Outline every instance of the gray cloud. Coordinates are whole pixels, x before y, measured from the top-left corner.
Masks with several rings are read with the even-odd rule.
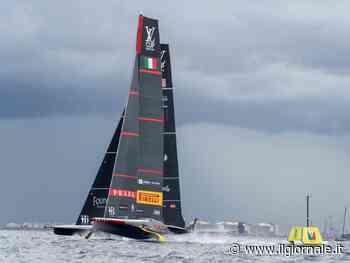
[[[178,92],[177,102],[181,103],[191,96],[197,108],[205,108],[208,101],[219,105],[212,108],[212,115],[220,115],[220,106],[232,112],[238,107],[248,109],[252,113],[244,116],[245,121],[238,123],[237,119],[232,124],[247,127],[246,123],[267,118],[264,129],[270,129],[271,125],[268,117],[261,114],[261,108],[278,109],[278,114],[292,123],[288,125],[278,118],[272,125],[280,130],[299,127],[313,131],[329,131],[335,116],[343,116],[347,110],[349,78],[346,74],[349,68],[348,53],[349,40],[347,32],[349,21],[346,11],[348,4],[344,3],[329,11],[330,2],[312,4],[297,0],[284,6],[268,0],[254,4],[243,2],[232,3],[226,1],[191,3],[185,1],[165,4],[127,3],[120,1],[109,1],[99,5],[92,1],[48,3],[43,0],[32,4],[6,2],[1,12],[1,32],[0,54],[2,58],[0,67],[1,117],[24,117],[53,115],[57,114],[114,113],[116,109],[115,104],[121,102],[130,81],[136,34],[136,15],[140,12],[160,19],[162,41],[170,42],[174,69],[174,77]],[[347,132],[346,117],[337,117],[337,131]],[[310,121],[308,112],[317,112],[315,127]],[[199,119],[208,121],[205,115],[198,115]],[[24,103],[26,95],[32,103]],[[288,108],[279,107],[287,101]],[[300,114],[300,108],[304,109],[306,114]],[[292,119],[289,115],[298,116]]]

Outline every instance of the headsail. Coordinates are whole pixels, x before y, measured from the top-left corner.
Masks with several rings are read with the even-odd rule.
[[[108,148],[106,152],[97,174],[81,211],[76,221],[75,225],[59,225],[53,226],[53,232],[58,235],[70,235],[87,232],[91,231],[92,227],[92,218],[96,217],[100,217],[104,215],[104,212],[107,198],[114,165],[119,142],[120,138],[121,129],[123,124],[124,116],[124,112],[123,112]]]
[[[97,174],[92,186],[89,192],[83,207],[76,221],[76,225],[87,225],[91,224],[91,219],[94,217],[98,217],[103,216],[108,195],[108,192],[111,179],[117,151],[118,147],[121,129],[123,122],[124,111],[123,113],[113,136]]]
[[[160,59],[160,47],[159,40],[158,21],[140,15],[139,20],[137,38],[136,56],[131,87],[129,93],[128,101],[125,112],[124,123],[122,127],[120,141],[104,215],[105,218],[122,218],[126,219],[139,218],[153,218],[162,221],[162,212],[163,198],[162,187],[163,165],[163,142],[162,138],[163,124],[163,117],[161,109],[161,82]]]
[[[178,166],[176,137],[175,120],[174,103],[172,79],[169,46],[166,44],[161,44],[161,59],[162,81],[163,104],[164,114],[164,130],[163,134],[164,148],[164,165],[163,188],[164,201],[163,206],[163,211],[164,223],[167,225],[171,225],[181,227],[185,227],[185,223],[182,215],[181,206],[179,175]]]

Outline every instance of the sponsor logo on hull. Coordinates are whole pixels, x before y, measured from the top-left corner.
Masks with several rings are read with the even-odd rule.
[[[136,202],[140,204],[153,205],[158,206],[162,206],[163,202],[163,193],[161,192],[156,192],[148,191],[138,190],[136,196]]]

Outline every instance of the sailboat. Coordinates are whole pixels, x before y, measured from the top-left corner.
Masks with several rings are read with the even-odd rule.
[[[307,194],[306,199],[306,225],[305,227],[297,226],[292,227],[290,231],[288,236],[288,240],[291,244],[299,246],[321,245],[323,243],[323,239],[321,234],[319,228],[310,224],[309,202],[310,198],[310,194]]]
[[[73,234],[80,231],[87,231],[88,236],[95,231],[101,231],[137,239],[145,239],[154,238],[160,241],[164,240],[164,234],[172,232],[178,234],[186,233],[194,228],[194,224],[186,227],[182,214],[178,166],[173,92],[169,48],[168,44],[160,44],[159,39],[158,21],[140,15],[138,21],[136,53],[132,79],[126,106],[100,169],[82,210],[75,225],[57,226],[53,229],[56,234]],[[95,197],[98,190],[99,196]],[[100,180],[100,176],[106,176]]]
[[[343,224],[342,229],[342,234],[339,239],[338,237],[336,240],[339,241],[350,241],[350,233],[345,233],[346,223],[347,211],[347,207],[345,207],[344,210]]]
[[[165,44],[161,45],[159,39],[158,21],[144,16],[140,15],[138,23],[136,55],[132,81],[127,104],[125,110],[125,115],[115,163],[106,205],[103,217],[93,217],[95,231],[101,231],[136,239],[145,239],[154,238],[160,241],[164,240],[164,234],[171,232],[176,233],[187,233],[190,229],[185,227],[185,223],[182,215],[181,208],[176,139],[174,112],[173,92],[169,51],[169,46]]]
[[[78,217],[74,225],[58,225],[53,227],[54,233],[58,235],[68,235],[88,233],[92,228],[92,218],[94,217],[103,216],[108,195],[108,192],[113,171],[120,135],[121,129],[123,122],[124,116],[124,112],[123,112],[113,136],[109,145],[106,151],[102,162],[96,176],[94,181],[89,191],[84,204]]]

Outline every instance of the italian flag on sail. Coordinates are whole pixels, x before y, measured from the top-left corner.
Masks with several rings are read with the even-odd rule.
[[[143,68],[151,70],[157,70],[158,66],[157,60],[156,58],[148,57],[143,57]]]

